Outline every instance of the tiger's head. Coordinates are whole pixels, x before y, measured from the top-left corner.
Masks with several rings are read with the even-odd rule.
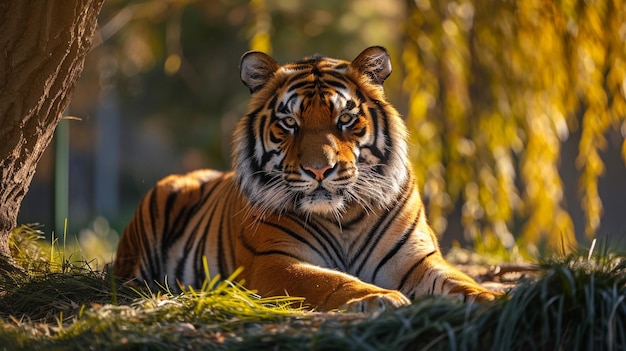
[[[273,58],[261,52],[247,52],[241,57],[240,70],[241,78],[252,94],[248,112],[239,122],[234,134],[233,158],[237,184],[252,206],[262,213],[296,212],[306,215],[332,215],[336,217],[355,205],[367,209],[392,206],[408,177],[406,126],[398,113],[385,99],[382,84],[392,71],[388,52],[382,47],[375,46],[366,49],[351,62],[319,56],[315,56],[281,66]]]

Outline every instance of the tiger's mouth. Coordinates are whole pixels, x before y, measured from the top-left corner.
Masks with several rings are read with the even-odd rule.
[[[345,200],[341,194],[332,192],[319,185],[319,187],[309,193],[301,193],[297,202],[297,207],[301,210],[305,212],[323,214],[333,213],[344,208]]]

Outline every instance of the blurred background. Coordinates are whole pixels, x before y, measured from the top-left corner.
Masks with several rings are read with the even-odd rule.
[[[54,141],[42,158],[20,212],[19,223],[40,223],[42,232],[79,240],[82,254],[103,263],[111,262],[118,238],[143,194],[165,175],[201,168],[230,169],[230,137],[236,121],[246,111],[248,92],[239,79],[238,58],[249,49],[267,51],[281,64],[317,53],[350,61],[369,45],[384,45],[392,55],[393,72],[385,87],[388,98],[405,117],[411,133],[411,158],[421,183],[430,221],[440,237],[444,251],[458,244],[481,252],[536,257],[589,246],[594,237],[610,247],[626,247],[626,101],[626,4],[621,0],[590,1],[378,0],[157,0],[135,1],[107,0],[100,15],[98,31],[65,119],[58,125]]]

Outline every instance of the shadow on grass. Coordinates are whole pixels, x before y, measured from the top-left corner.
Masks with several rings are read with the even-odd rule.
[[[0,279],[0,313],[3,322],[0,331],[0,349],[79,350],[172,350],[187,349],[220,350],[468,350],[626,350],[626,256],[606,253],[596,256],[578,254],[539,264],[539,273],[518,283],[508,296],[492,303],[480,304],[462,304],[445,297],[422,297],[409,306],[376,314],[317,313],[291,307],[302,300],[282,297],[263,299],[234,283],[214,279],[198,290],[187,289],[181,295],[165,291],[133,290],[112,279],[110,273],[75,268],[62,272],[33,272]]]

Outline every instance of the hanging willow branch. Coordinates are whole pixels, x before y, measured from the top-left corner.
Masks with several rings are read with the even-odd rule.
[[[418,145],[413,156],[429,202],[431,220],[436,230],[442,232],[446,226],[445,216],[459,198],[463,200],[462,217],[466,233],[480,245],[510,248],[517,244],[530,249],[543,242],[553,249],[572,248],[576,241],[571,217],[563,206],[563,185],[558,170],[561,154],[561,144],[579,127],[581,137],[576,165],[580,171],[580,189],[582,205],[586,216],[586,234],[591,237],[598,228],[602,212],[602,203],[598,193],[598,179],[605,170],[599,153],[606,148],[605,134],[612,129],[626,129],[626,29],[624,29],[626,6],[622,1],[588,2],[581,0],[550,2],[524,1],[496,2],[482,0],[440,1],[409,1],[411,12],[406,28],[408,38],[403,57],[407,73],[405,85],[410,94],[409,122],[415,131],[413,142]],[[517,237],[510,233],[519,222],[524,223]],[[626,142],[622,152],[626,161]]]
[[[265,0],[250,0],[250,7],[252,10],[254,17],[254,26],[250,41],[250,49],[264,52],[269,54],[272,50],[270,33],[271,25],[271,18]]]

